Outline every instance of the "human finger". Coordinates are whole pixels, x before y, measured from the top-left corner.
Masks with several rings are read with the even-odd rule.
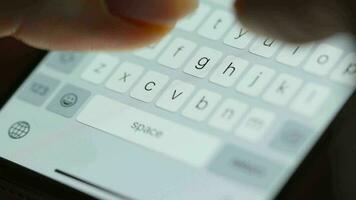
[[[236,8],[239,19],[244,25],[250,29],[259,33],[280,39],[295,42],[306,42],[324,38],[336,33],[354,31],[355,27],[356,2],[351,0],[262,0],[236,0]]]

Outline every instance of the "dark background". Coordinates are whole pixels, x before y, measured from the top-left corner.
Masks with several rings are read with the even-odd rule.
[[[327,135],[321,142],[296,175],[292,180],[287,188],[281,194],[280,199],[314,199],[312,200],[321,199],[325,200],[338,199],[356,199],[356,144],[356,121],[354,115],[356,115],[356,100],[351,100],[337,120],[328,131]],[[2,99],[14,86],[24,73],[32,68],[34,63],[40,59],[44,52],[27,46],[18,41],[8,38],[0,39],[0,59],[1,71],[0,76],[1,80],[0,85],[0,99]],[[11,196],[12,191],[6,191],[3,187],[3,191],[0,190],[0,199],[27,199],[20,196]]]

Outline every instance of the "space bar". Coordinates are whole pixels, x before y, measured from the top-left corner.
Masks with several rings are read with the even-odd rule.
[[[78,116],[77,120],[82,123],[89,126],[121,138],[132,143],[140,145],[150,150],[164,154],[172,158],[189,164],[195,167],[203,167],[207,165],[221,146],[221,141],[212,136],[198,132],[192,129],[168,120],[121,103],[103,96],[95,96]]]

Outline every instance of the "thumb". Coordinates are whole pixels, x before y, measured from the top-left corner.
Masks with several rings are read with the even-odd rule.
[[[250,29],[259,33],[280,39],[292,42],[306,42],[323,38],[339,32],[346,32],[355,31],[356,15],[356,1],[350,0],[262,0],[237,0],[236,4],[237,14],[241,22]]]
[[[105,50],[128,49],[145,45],[157,40],[166,34],[173,26],[178,19],[192,11],[196,6],[197,0],[87,0],[0,0],[0,37],[11,36],[16,38],[32,46],[45,49],[68,50]]]

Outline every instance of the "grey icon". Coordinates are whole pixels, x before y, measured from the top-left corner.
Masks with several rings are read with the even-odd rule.
[[[73,85],[65,85],[59,92],[56,96],[48,106],[47,109],[50,111],[65,117],[69,118],[73,116],[80,108],[86,101],[90,96],[91,94],[89,91],[75,86]]]
[[[20,91],[18,96],[20,99],[37,106],[41,106],[47,99],[58,86],[60,82],[48,76],[41,74],[36,74],[31,77],[25,84]]]
[[[39,95],[40,96],[46,96],[48,93],[50,89],[49,86],[43,84],[39,82],[33,82],[31,86],[31,91],[35,94]]]
[[[47,59],[47,66],[60,72],[69,74],[70,73],[80,64],[83,59],[84,55],[80,53],[70,52],[54,52],[56,53],[51,53],[51,54]]]
[[[70,107],[74,106],[77,102],[78,100],[78,96],[76,94],[72,93],[67,93],[69,94],[65,94],[61,99],[60,102],[61,106],[66,107]]]
[[[15,123],[9,128],[8,133],[9,137],[13,139],[20,139],[26,136],[30,131],[31,127],[29,123],[24,121],[20,121]]]
[[[265,122],[262,120],[258,118],[252,118],[246,122],[246,126],[251,129],[258,131],[264,128],[265,126]]]

